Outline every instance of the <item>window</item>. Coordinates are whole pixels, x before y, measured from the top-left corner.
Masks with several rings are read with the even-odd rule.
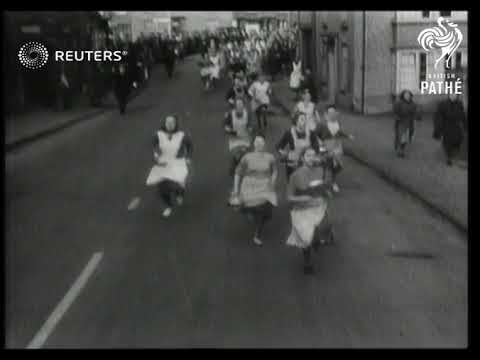
[[[430,16],[430,11],[422,11],[422,18],[429,18]]]
[[[440,11],[440,16],[445,17],[450,17],[451,15],[451,11]]]
[[[417,53],[408,51],[410,52],[400,52],[399,57],[398,78],[399,92],[406,89],[408,90],[415,91],[415,89],[419,88],[418,82],[417,67],[416,57]]]
[[[455,67],[457,70],[461,68],[462,66],[462,54],[461,52],[457,52],[455,56]]]
[[[421,88],[421,83],[422,81],[426,81],[427,69],[427,54],[425,53],[420,53],[420,60],[419,83],[419,88]]]

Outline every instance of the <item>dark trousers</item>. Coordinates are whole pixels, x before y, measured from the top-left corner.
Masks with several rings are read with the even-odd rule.
[[[454,141],[453,141],[449,139],[447,141],[444,137],[443,143],[442,141],[443,148],[447,158],[447,160],[451,160],[459,153],[462,143],[463,139],[459,138]]]
[[[286,174],[287,180],[288,182],[290,178],[293,173],[295,172],[296,168],[291,166],[288,166],[287,164],[286,169]]]
[[[128,97],[128,95],[126,94],[118,94],[117,92],[116,96],[115,94],[119,108],[121,114],[125,114]]]
[[[242,158],[248,151],[248,148],[244,147],[236,147],[231,153],[231,158],[229,171],[229,175],[233,177],[235,174],[236,169]]]
[[[311,256],[312,248],[317,251],[319,247],[321,242],[321,241],[325,241],[330,242],[334,241],[333,236],[333,226],[330,220],[328,210],[325,217],[317,228],[315,229],[314,238],[311,245],[303,250],[304,266],[308,267],[312,266]]]
[[[158,192],[162,199],[168,207],[173,207],[176,202],[176,198],[179,196],[184,196],[185,190],[178,184],[174,182],[169,180],[165,180],[158,184],[157,187]]]
[[[261,239],[263,232],[265,225],[272,217],[273,209],[273,205],[267,201],[266,203],[253,207],[246,208],[243,210],[254,224],[255,228],[255,236]]]
[[[258,107],[259,108],[255,111],[257,122],[257,126],[259,130],[259,131],[263,132],[262,131],[266,130],[267,124],[267,105],[262,105]]]
[[[169,61],[169,62],[166,63],[166,68],[167,74],[169,78],[172,78],[173,74],[174,66],[174,62]]]

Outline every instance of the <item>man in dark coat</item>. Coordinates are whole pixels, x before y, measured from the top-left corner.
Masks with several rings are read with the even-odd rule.
[[[173,74],[176,57],[175,52],[175,45],[173,41],[169,40],[166,47],[165,58],[165,65],[167,73],[169,78],[172,78]]]
[[[434,117],[434,130],[433,137],[438,140],[442,139],[443,146],[447,159],[447,165],[452,166],[452,160],[458,153],[461,147],[464,137],[464,133],[466,125],[466,116],[463,104],[459,96],[460,95],[450,94],[448,98],[440,103]]]
[[[118,103],[120,112],[123,116],[125,113],[126,107],[131,88],[131,83],[127,73],[125,64],[121,63],[118,67],[118,69],[114,69],[113,83],[114,87],[114,93]]]

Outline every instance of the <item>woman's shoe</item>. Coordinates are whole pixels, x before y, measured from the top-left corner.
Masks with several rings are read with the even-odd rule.
[[[335,193],[339,193],[340,190],[338,185],[335,183],[333,183],[332,188]]]
[[[164,216],[162,217],[169,217],[172,213],[172,209],[169,207],[164,210],[162,215]]]
[[[178,205],[181,206],[183,205],[184,200],[183,196],[179,195],[180,196],[177,196],[176,200]]]
[[[314,273],[314,270],[313,265],[309,264],[311,265],[304,265],[304,274],[306,275],[310,275]]]
[[[254,237],[253,241],[256,245],[260,246],[264,243],[257,237]]]

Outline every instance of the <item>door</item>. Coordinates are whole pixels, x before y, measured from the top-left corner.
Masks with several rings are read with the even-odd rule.
[[[303,30],[303,37],[302,35],[303,43],[303,54],[302,54],[304,66],[303,67],[304,69],[309,68],[312,70],[313,62],[313,37],[312,30],[308,29],[310,30]]]

